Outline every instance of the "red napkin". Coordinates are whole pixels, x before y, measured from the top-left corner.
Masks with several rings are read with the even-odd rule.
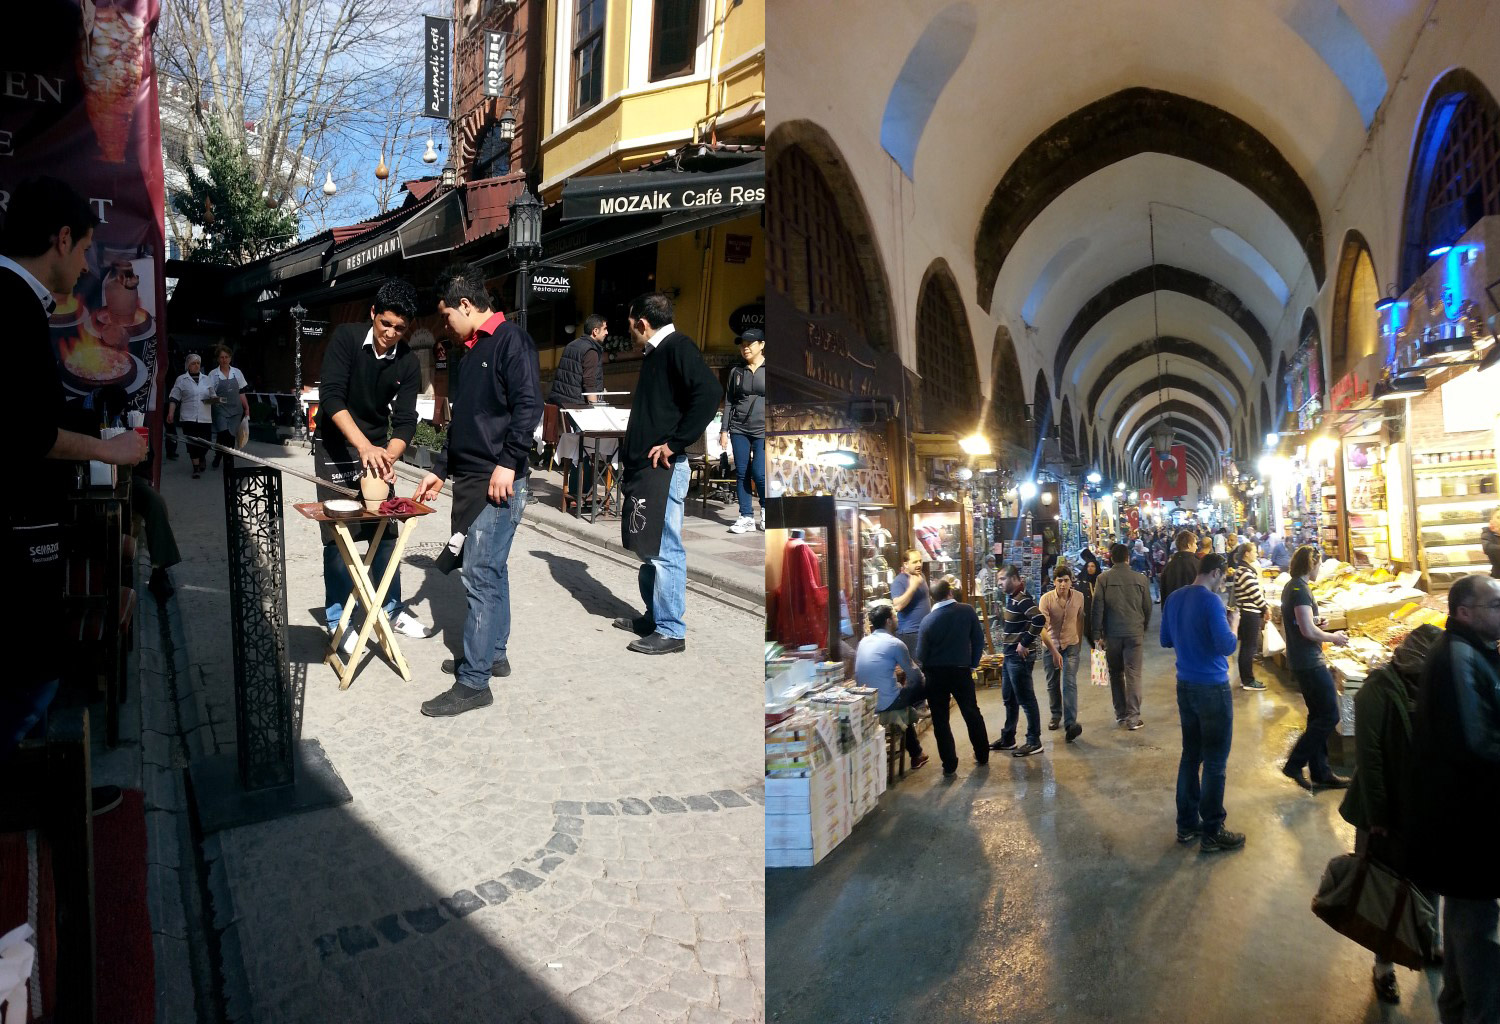
[[[379,506],[379,514],[388,516],[413,515],[420,513],[421,509],[416,503],[409,499],[401,497],[395,497],[387,500]]]

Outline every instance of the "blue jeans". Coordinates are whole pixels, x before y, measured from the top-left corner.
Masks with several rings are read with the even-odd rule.
[[[506,656],[511,626],[508,577],[508,556],[527,501],[526,480],[516,480],[514,495],[502,506],[487,504],[469,528],[463,546],[462,576],[467,596],[467,612],[463,637],[463,662],[458,674],[459,682],[478,691],[489,688],[492,663]]]
[[[1077,721],[1077,675],[1079,664],[1081,645],[1076,643],[1070,647],[1060,648],[1064,666],[1059,670],[1054,664],[1049,651],[1042,654],[1051,718],[1061,718],[1065,726],[1072,726]]]
[[[1333,774],[1328,760],[1327,741],[1338,724],[1340,716],[1335,684],[1329,668],[1321,665],[1310,669],[1293,669],[1292,674],[1302,692],[1308,711],[1307,727],[1288,755],[1287,770],[1299,770],[1306,765],[1313,781],[1327,780]]]
[[[679,456],[674,461],[665,518],[658,556],[641,564],[638,579],[640,592],[647,611],[647,616],[654,624],[656,633],[669,638],[685,639],[686,555],[682,540],[684,505],[690,482],[690,468],[686,456]]]
[[[1191,684],[1178,680],[1177,697],[1183,744],[1177,779],[1177,823],[1180,833],[1200,829],[1206,834],[1218,833],[1227,816],[1223,804],[1227,763],[1232,741],[1233,706],[1232,693],[1228,684]]]
[[[341,618],[344,602],[352,598],[353,582],[341,556],[336,542],[324,543],[325,620],[329,630],[335,629]],[[377,588],[388,565],[396,540],[393,523],[387,527],[377,550],[371,573],[372,582]],[[401,577],[399,566],[382,608],[392,618],[401,607]],[[351,618],[351,627],[358,627],[360,618],[359,608]],[[356,536],[356,551],[360,539]]]
[[[752,514],[752,501],[748,483],[753,479],[755,486],[755,494],[764,500],[765,490],[765,438],[731,433],[730,438],[737,479],[737,492],[740,516],[747,517]]]
[[[59,691],[60,679],[53,679],[39,682],[8,683],[0,695],[0,766],[4,763],[24,739],[33,732],[46,716],[47,710]]]
[[[1027,721],[1026,743],[1036,744],[1040,743],[1040,711],[1034,688],[1033,672],[1035,661],[1035,651],[1031,656],[1023,659],[1014,654],[1006,654],[1002,663],[1002,696],[1006,714],[1001,733],[1001,741],[1007,745],[1015,739],[1020,708],[1024,708]]]

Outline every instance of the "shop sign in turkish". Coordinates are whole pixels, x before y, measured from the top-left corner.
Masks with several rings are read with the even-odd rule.
[[[315,338],[322,338],[325,334],[329,325],[327,321],[315,320],[303,320],[301,323],[301,334],[304,339]]]
[[[1371,379],[1376,368],[1377,360],[1376,356],[1372,355],[1362,359],[1330,388],[1330,410],[1336,413],[1355,408],[1366,402],[1370,396]]]
[[[7,205],[16,186],[29,178],[46,174],[65,181],[85,200],[98,219],[80,279],[67,295],[59,294],[50,319],[50,336],[67,402],[79,406],[101,386],[123,386],[128,410],[144,414],[155,452],[161,452],[158,416],[167,360],[158,356],[165,333],[164,215],[163,166],[153,40],[160,12],[160,0],[123,0],[81,8],[78,0],[39,0],[16,7],[23,14],[19,38],[27,43],[8,47],[0,96],[0,206]]]
[[[530,298],[547,301],[553,301],[571,296],[572,286],[570,277],[564,268],[549,266],[540,266],[532,270],[530,282]]]
[[[448,19],[430,16],[424,16],[425,57],[424,68],[424,116],[446,120],[450,119],[450,77],[451,55],[450,24]]]
[[[762,207],[765,199],[764,160],[756,160],[744,165],[716,172],[653,172],[641,171],[574,178],[565,183],[562,195],[562,220],[650,213],[697,212],[730,208],[743,208],[748,214]]]
[[[503,87],[505,74],[505,33],[487,32],[485,37],[483,81],[483,95],[487,97],[500,97],[504,95]]]
[[[801,313],[788,298],[772,289],[767,301],[767,333],[776,337],[777,352],[786,351],[772,365],[773,370],[791,377],[802,377],[818,387],[813,390],[851,397],[892,397],[899,408],[903,389],[899,359],[890,354],[877,353],[851,324],[837,315],[811,316]]]

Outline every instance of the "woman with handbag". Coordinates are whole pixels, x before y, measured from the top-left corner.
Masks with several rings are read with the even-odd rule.
[[[1405,844],[1414,839],[1407,832],[1410,798],[1407,783],[1414,771],[1412,744],[1412,720],[1428,651],[1443,633],[1437,627],[1425,624],[1416,628],[1398,647],[1390,663],[1370,673],[1355,697],[1355,742],[1358,767],[1340,807],[1340,814],[1356,828],[1355,853],[1372,858],[1399,874],[1405,874]],[[1399,1004],[1400,996],[1393,963],[1375,955],[1372,981],[1377,997],[1385,1003]]]

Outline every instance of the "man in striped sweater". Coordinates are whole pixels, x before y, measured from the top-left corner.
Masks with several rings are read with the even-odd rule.
[[[1242,689],[1254,691],[1266,690],[1265,684],[1255,679],[1253,672],[1253,662],[1259,651],[1268,608],[1261,585],[1257,565],[1259,553],[1255,544],[1247,542],[1236,547],[1231,567],[1233,603],[1240,613],[1238,632],[1238,666]]]
[[[990,748],[994,750],[1012,750],[1014,757],[1025,757],[1040,751],[1040,712],[1034,688],[1033,672],[1038,648],[1045,644],[1056,664],[1061,664],[1061,656],[1052,639],[1044,630],[1046,620],[1036,602],[1027,591],[1019,569],[1013,563],[1003,569],[1003,586],[1007,596],[1004,604],[1002,654],[1002,695],[1007,714],[1000,738]],[[1024,708],[1027,721],[1026,743],[1017,748],[1016,734],[1019,708]]]

